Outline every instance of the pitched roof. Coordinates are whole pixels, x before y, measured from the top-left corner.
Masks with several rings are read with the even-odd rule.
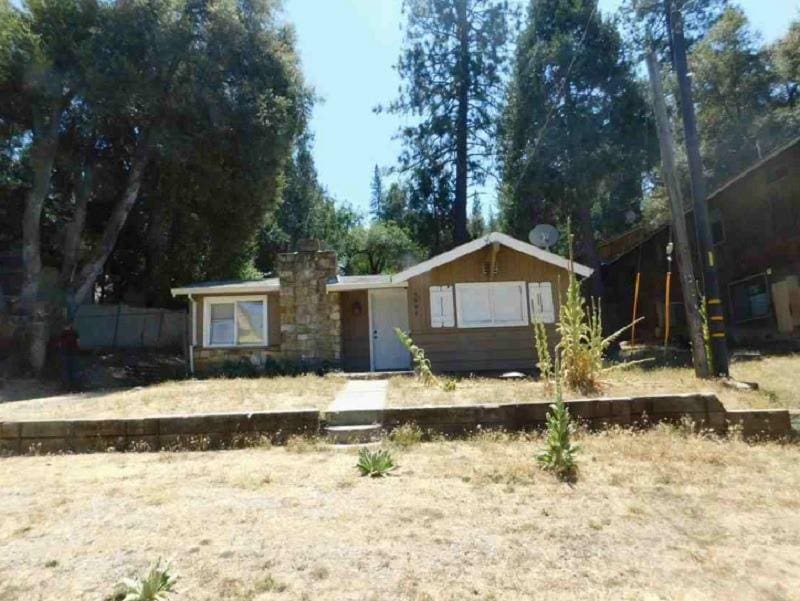
[[[172,296],[195,294],[214,294],[257,293],[276,292],[280,290],[279,278],[275,277],[258,280],[242,280],[210,281],[194,283],[186,286],[171,289]]]
[[[433,257],[392,276],[392,282],[404,282],[411,278],[453,261],[461,257],[493,244],[498,243],[519,252],[567,270],[570,270],[570,261],[561,256],[521,241],[502,233],[493,232],[482,237],[461,245],[451,250]],[[574,273],[583,277],[589,277],[594,270],[584,265],[573,262],[572,267]]]
[[[411,278],[426,272],[490,245],[497,243],[527,255],[568,270],[570,266],[570,260],[498,232],[494,232],[431,258],[394,275],[366,275],[356,276],[340,275],[327,282],[327,291],[364,290],[378,288],[407,287],[407,281]],[[239,294],[276,292],[280,290],[279,278],[267,278],[262,280],[244,281],[231,281],[201,282],[170,290],[173,296],[192,294]],[[572,267],[575,273],[586,278],[592,274],[593,269],[578,263],[573,263]]]

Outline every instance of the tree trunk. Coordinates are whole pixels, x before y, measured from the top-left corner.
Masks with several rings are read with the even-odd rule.
[[[688,62],[683,31],[683,19],[678,3],[667,2],[668,20],[672,43],[673,57],[673,64],[678,83],[679,97],[689,169],[695,226],[700,248],[701,263],[703,267],[705,293],[707,302],[713,361],[709,361],[717,375],[728,376],[728,354],[724,322],[724,314],[714,256],[714,249],[707,206],[705,185],[691,85],[688,74]]]
[[[105,228],[101,239],[92,255],[77,277],[73,286],[70,302],[76,307],[86,300],[102,270],[116,243],[119,233],[124,225],[128,215],[138,197],[145,168],[150,156],[150,148],[147,134],[144,134],[137,147],[132,161],[124,192],[114,208]]]
[[[26,318],[28,335],[27,362],[35,373],[39,373],[44,365],[48,336],[47,313],[37,309],[37,303],[42,265],[41,258],[41,217],[44,204],[50,188],[53,167],[57,150],[61,110],[60,105],[52,109],[47,124],[42,120],[41,115],[34,115],[34,129],[31,153],[31,162],[33,173],[32,185],[25,198],[22,228],[22,244],[23,280],[20,298],[20,307],[22,315]]]
[[[456,124],[456,176],[454,210],[454,235],[456,244],[462,244],[468,241],[467,220],[468,164],[468,133],[470,73],[469,24],[467,14],[467,0],[457,0],[457,11],[459,47],[457,84],[458,88]]]
[[[75,207],[72,221],[67,225],[63,249],[63,259],[60,277],[63,289],[68,289],[72,283],[77,265],[81,239],[85,225],[89,202],[92,193],[93,165],[87,161],[84,166],[74,193]],[[75,307],[68,307],[70,318]]]
[[[682,192],[675,165],[673,140],[656,57],[651,51],[646,58],[652,94],[653,106],[656,119],[664,180],[666,184],[671,205],[672,226],[675,237],[677,254],[677,265],[680,278],[684,305],[692,343],[693,364],[697,377],[708,378],[711,372],[706,355],[701,320],[698,310],[697,285],[694,274],[692,255],[686,223]]]

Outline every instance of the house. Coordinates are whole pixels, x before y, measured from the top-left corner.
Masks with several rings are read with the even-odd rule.
[[[346,371],[386,371],[410,369],[410,355],[397,338],[395,328],[409,331],[438,371],[492,371],[530,368],[536,362],[530,323],[538,318],[553,328],[558,310],[558,286],[566,287],[569,260],[501,233],[491,233],[393,275],[347,276],[338,274],[336,253],[320,249],[319,241],[302,240],[296,252],[279,255],[276,277],[255,281],[207,282],[172,289],[173,295],[189,297],[191,332],[188,352],[191,371],[205,372],[226,361],[245,359],[259,365],[270,357],[338,365]],[[572,267],[577,276],[588,277],[592,269],[574,263]]]
[[[729,342],[733,344],[800,343],[800,137],[760,161],[712,193],[707,200]],[[630,322],[632,317],[636,272],[641,273],[637,315],[646,317],[637,327],[637,340],[663,341],[665,325],[667,246],[672,239],[670,226],[666,225],[652,232],[638,228],[602,245],[599,250],[604,263],[601,273],[605,288],[604,311],[608,328],[616,328]],[[674,262],[669,307],[671,318],[671,339],[688,339],[679,277]],[[692,211],[686,216],[690,242],[696,240]],[[702,278],[695,246],[695,277]]]

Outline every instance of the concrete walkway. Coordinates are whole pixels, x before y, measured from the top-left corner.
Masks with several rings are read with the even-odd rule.
[[[336,396],[333,402],[328,409],[328,412],[357,411],[381,411],[385,406],[388,387],[388,380],[348,380],[345,386]]]

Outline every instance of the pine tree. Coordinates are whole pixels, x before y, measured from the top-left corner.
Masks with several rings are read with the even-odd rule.
[[[383,184],[381,174],[378,166],[375,164],[371,186],[370,211],[373,216],[379,216],[383,210],[384,202]]]
[[[473,196],[471,213],[468,228],[471,239],[476,239],[482,236],[486,233],[486,223],[483,216],[482,205],[479,195],[476,192]]]
[[[537,0],[530,3],[527,23],[519,39],[515,65],[503,124],[501,214],[503,228],[522,238],[537,223],[563,220],[572,215],[577,223],[583,261],[598,269],[600,262],[596,249],[595,231],[607,234],[626,227],[623,215],[630,210],[638,210],[642,178],[654,159],[656,139],[645,100],[623,49],[622,41],[614,23],[604,19],[598,11],[597,0]],[[599,278],[593,278],[596,296],[601,294]]]
[[[420,169],[434,175],[439,191],[447,190],[451,197],[446,200],[436,196],[435,205],[447,205],[452,217],[440,223],[436,238],[423,241],[431,248],[440,246],[445,238],[459,244],[467,240],[467,200],[469,184],[481,184],[485,179],[487,166],[493,157],[498,99],[501,95],[510,42],[509,16],[514,14],[507,0],[405,0],[404,9],[407,16],[405,43],[397,68],[403,82],[400,98],[388,107],[389,111],[415,117],[419,122],[400,131],[406,145],[400,159],[402,169],[411,174],[417,192],[422,192],[428,182],[414,176]],[[431,204],[434,199],[428,196],[420,205]],[[429,214],[421,219],[429,222],[434,215]],[[445,231],[444,227],[452,227],[452,233]]]

